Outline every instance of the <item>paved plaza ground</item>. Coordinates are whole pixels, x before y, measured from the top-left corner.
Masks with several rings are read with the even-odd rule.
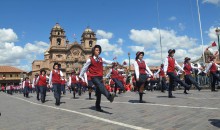
[[[158,91],[150,92],[148,90],[144,96],[144,100],[148,103],[139,104],[138,99],[139,95],[134,92],[127,92],[117,96],[112,104],[103,96],[101,105],[104,112],[97,112],[94,107],[95,101],[95,97],[93,93],[93,100],[88,100],[88,95],[86,92],[81,96],[77,96],[77,99],[73,99],[71,94],[68,91],[66,95],[62,95],[61,104],[59,107],[55,106],[55,101],[52,92],[47,93],[46,101],[43,105],[40,101],[36,101],[36,94],[30,94],[30,98],[24,98],[22,94],[16,94],[10,95],[0,92],[0,110],[1,114],[0,119],[0,130],[125,130],[136,129],[145,130],[149,129],[156,130],[216,130],[220,129],[220,92],[212,92],[209,90],[196,91],[198,90],[190,90],[188,95],[183,94],[183,90],[174,91],[175,98],[167,98],[167,93],[162,93]]]

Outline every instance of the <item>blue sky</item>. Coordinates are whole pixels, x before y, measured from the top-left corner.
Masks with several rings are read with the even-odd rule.
[[[97,43],[108,49],[103,49],[102,57],[111,60],[116,56],[118,57],[117,61],[121,63],[128,60],[127,52],[131,52],[131,59],[135,58],[135,53],[139,50],[145,52],[145,59],[149,65],[159,65],[162,61],[160,56],[159,31],[160,29],[162,40],[162,60],[167,56],[167,49],[172,48],[177,50],[175,57],[180,62],[187,56],[196,59],[200,57],[202,53],[202,49],[197,11],[196,0],[113,0],[109,1],[99,0],[62,0],[64,1],[56,0],[1,0],[0,17],[0,50],[1,54],[0,59],[0,65],[9,65],[16,66],[25,70],[30,71],[33,60],[42,60],[44,51],[48,48],[50,31],[53,26],[58,22],[63,27],[70,42],[74,42],[73,34],[76,34],[77,41],[80,42],[80,38],[83,31],[88,26],[96,32],[98,39]],[[203,32],[204,48],[210,45],[213,41],[217,41],[217,37],[215,33],[215,28],[220,26],[220,0],[199,0],[201,19]],[[218,47],[209,49],[215,53]]]

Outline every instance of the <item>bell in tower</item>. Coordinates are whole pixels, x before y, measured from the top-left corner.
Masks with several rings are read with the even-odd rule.
[[[56,24],[52,29],[50,35],[50,39],[49,37],[50,41],[50,46],[62,47],[66,45],[66,37],[64,29],[62,28],[61,27],[57,22]]]
[[[96,45],[96,41],[97,41],[96,35],[92,30],[92,28],[91,30],[88,26],[84,31],[81,37],[81,41],[82,47],[86,50],[92,50],[90,49]]]

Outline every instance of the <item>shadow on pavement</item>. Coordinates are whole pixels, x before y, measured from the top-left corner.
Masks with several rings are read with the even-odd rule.
[[[209,119],[210,123],[211,124],[216,127],[220,128],[220,119]]]
[[[168,98],[168,96],[157,96],[157,98]]]
[[[86,100],[95,100],[95,98],[86,98]]]
[[[79,108],[82,109],[90,109],[96,111],[96,107],[94,106],[92,106],[88,108]],[[107,111],[103,110],[103,111],[99,113],[111,114],[109,115],[114,114]],[[108,108],[111,109],[109,107],[101,107],[104,108]]]
[[[45,102],[52,101],[54,100],[45,100]]]
[[[79,97],[74,97],[76,98],[72,97],[71,99],[79,99]]]
[[[140,103],[139,100],[129,100],[128,102],[130,102],[130,103]],[[143,103],[152,103],[152,102],[147,102],[147,101],[144,101]],[[141,104],[142,104],[142,103]]]
[[[65,104],[67,102],[60,102],[60,104]]]

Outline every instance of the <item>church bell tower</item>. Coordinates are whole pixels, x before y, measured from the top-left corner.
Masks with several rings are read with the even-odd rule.
[[[94,47],[96,45],[96,41],[97,41],[96,35],[93,31],[93,30],[88,27],[84,30],[84,31],[81,37],[81,41],[82,47],[86,50],[91,50],[93,46]]]
[[[50,35],[50,39],[49,37],[50,41],[50,46],[63,47],[66,45],[66,37],[64,29],[60,27],[62,26],[59,25],[59,23],[55,23],[57,24],[52,28]]]

